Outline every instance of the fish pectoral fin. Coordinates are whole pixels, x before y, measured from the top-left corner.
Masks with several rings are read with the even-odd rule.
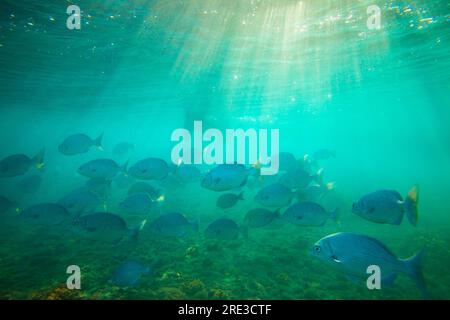
[[[398,215],[397,219],[392,223],[395,225],[400,225],[403,219],[404,214],[402,211],[402,213]]]
[[[334,262],[338,263],[342,263],[343,262],[339,260],[337,256],[334,255],[330,257]]]
[[[397,277],[397,274],[395,273],[393,273],[382,279],[381,280],[382,285],[388,287],[392,287]]]

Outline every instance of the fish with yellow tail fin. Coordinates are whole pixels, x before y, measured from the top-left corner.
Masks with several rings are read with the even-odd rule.
[[[101,206],[105,207],[104,201],[95,193],[86,187],[82,187],[72,191],[58,200],[57,203],[67,209],[71,213],[77,215],[94,212],[97,208]]]
[[[127,196],[119,205],[120,209],[129,214],[148,214],[154,206],[152,198],[146,193],[143,192],[139,193],[133,193]]]
[[[103,151],[102,142],[103,137],[103,133],[98,136],[97,138],[93,139],[86,135],[87,134],[75,134],[71,135],[64,140],[58,147],[58,151],[65,155],[69,156],[74,155],[86,153],[92,148],[90,147],[96,146],[99,150]]]
[[[283,217],[286,221],[292,224],[299,226],[324,226],[327,221],[331,219],[337,222],[339,210],[329,211],[325,210],[320,204],[312,202],[307,201],[305,202],[299,202],[292,205],[284,212]]]
[[[254,174],[255,169],[253,168],[248,169],[244,165],[240,164],[220,164],[209,171],[204,177],[201,183],[201,186],[206,189],[219,192],[226,191],[242,187],[247,183],[248,176]]]
[[[35,155],[32,159],[33,163],[34,161],[35,167],[39,170],[43,170],[45,166],[44,160],[45,152],[45,148],[44,148],[40,150],[38,154]]]
[[[326,196],[328,193],[335,189],[335,183],[333,182],[329,182],[324,184],[320,184],[314,183],[309,185],[305,188],[299,190],[298,193],[298,199],[301,201],[314,201],[314,202],[319,200]]]
[[[111,242],[116,244],[126,239],[130,239],[134,242],[138,240],[138,236],[140,232],[145,224],[146,219],[138,226],[131,228],[128,227],[126,221],[121,217],[113,213],[105,212],[97,212],[80,216],[73,219],[71,227],[73,231],[86,237],[100,241]]]
[[[65,222],[70,221],[71,215],[64,207],[58,204],[54,203],[40,203],[27,208],[22,211],[17,211],[20,213],[20,217],[27,223],[34,225],[52,226],[59,225]]]
[[[28,172],[31,167],[34,166],[41,171],[44,167],[44,159],[45,149],[43,149],[31,158],[26,155],[22,154],[17,154],[11,155],[0,160],[0,178],[5,178],[18,176],[23,175]]]
[[[240,194],[228,193],[223,194],[217,199],[216,206],[223,209],[227,209],[232,207],[239,201],[244,200],[243,196],[243,192],[238,193]]]
[[[365,219],[375,223],[386,224],[400,225],[405,214],[412,225],[416,227],[418,219],[418,186],[413,186],[403,201],[401,194],[394,190],[379,190],[365,195],[355,203],[353,203],[352,210],[354,213]]]
[[[127,168],[128,162],[121,166],[117,164],[114,160],[108,159],[94,159],[83,164],[78,168],[77,172],[81,175],[89,178],[98,179],[110,180],[117,176],[120,173],[127,173]]]
[[[264,187],[258,191],[254,198],[257,203],[266,207],[278,208],[286,206],[290,204],[292,200],[296,193],[289,188],[279,183],[274,183]]]
[[[404,202],[404,206],[405,208],[407,217],[410,223],[415,226],[417,225],[418,217],[418,200],[419,194],[417,185],[415,185],[408,193],[406,198]]]

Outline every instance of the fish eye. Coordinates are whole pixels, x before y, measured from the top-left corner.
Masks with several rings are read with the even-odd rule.
[[[317,245],[315,246],[314,247],[314,251],[319,253],[320,251],[321,253],[321,247]]]
[[[215,184],[216,183],[219,183],[221,179],[219,178],[221,177],[218,177],[214,179]]]

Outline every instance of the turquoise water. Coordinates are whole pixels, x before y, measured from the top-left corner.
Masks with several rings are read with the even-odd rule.
[[[21,1],[4,0],[0,5],[0,158],[19,153],[32,156],[45,147],[44,170],[31,169],[24,175],[0,179],[0,194],[14,201],[16,205],[1,213],[0,240],[0,299],[405,299],[421,299],[419,291],[411,279],[402,274],[391,288],[368,290],[364,282],[355,283],[309,254],[315,241],[335,232],[355,232],[377,238],[403,259],[426,247],[423,270],[432,298],[450,299],[450,226],[448,192],[450,185],[450,76],[450,5],[445,1],[182,1]],[[181,237],[161,237],[142,230],[137,242],[112,243],[84,237],[71,229],[70,224],[53,227],[30,225],[19,216],[21,211],[37,203],[54,202],[85,183],[87,178],[77,173],[77,167],[89,160],[109,157],[121,165],[152,156],[170,161],[172,131],[178,128],[192,128],[194,120],[202,120],[204,128],[280,129],[280,151],[290,152],[300,161],[321,148],[336,151],[336,157],[321,162],[324,182],[334,182],[334,189],[318,201],[328,210],[340,207],[340,222],[328,221],[323,227],[271,226],[250,231],[248,236],[226,241],[205,238],[204,231],[216,218],[227,217],[242,225],[246,211],[260,206],[252,199],[259,189],[276,178],[252,179],[240,189],[245,199],[226,211],[215,206],[220,193],[202,188],[200,180],[176,184],[170,179],[149,181],[165,195],[144,218],[127,215],[120,207],[134,178],[116,176],[106,201],[95,210],[114,212],[133,226],[146,217],[149,224],[162,213],[176,211],[199,223],[199,233]],[[405,221],[401,225],[375,224],[352,213],[352,204],[363,195],[379,189],[394,189],[404,196],[415,183],[420,187],[418,224],[415,228]],[[139,258],[144,265],[160,260],[153,275],[144,275],[136,286],[123,288],[107,282],[118,265],[130,257]],[[68,157],[57,150],[64,139],[74,133],[84,133],[93,138],[104,132],[103,150],[94,147],[85,153]],[[67,265],[79,265],[82,273],[82,290],[65,290]],[[81,30],[66,29],[66,8],[71,3],[81,7]],[[381,30],[368,30],[366,7],[375,3],[381,8]],[[43,183],[32,193],[25,193],[16,185],[22,178],[38,173]],[[114,147],[125,140],[135,147],[124,155],[113,154]],[[199,166],[203,175],[213,167]]]

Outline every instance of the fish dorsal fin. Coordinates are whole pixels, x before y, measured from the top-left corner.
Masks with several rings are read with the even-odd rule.
[[[389,254],[394,257],[397,258],[396,256],[385,244],[378,240],[374,238],[366,236],[362,236],[369,240],[373,242],[379,246]]]
[[[381,192],[388,193],[392,195],[397,199],[401,201],[403,200],[403,198],[400,194],[400,193],[395,190],[385,189],[380,190],[378,191]]]

